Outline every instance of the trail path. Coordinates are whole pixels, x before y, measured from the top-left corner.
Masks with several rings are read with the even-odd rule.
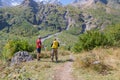
[[[72,75],[72,62],[68,62],[63,65],[57,68],[54,74],[54,80],[74,80],[74,79]]]
[[[73,68],[72,67],[72,63],[74,62],[69,62],[71,61],[67,62],[66,62],[60,66],[55,69],[54,76],[53,80],[75,80],[72,74]],[[70,58],[70,60],[71,60],[71,59]]]

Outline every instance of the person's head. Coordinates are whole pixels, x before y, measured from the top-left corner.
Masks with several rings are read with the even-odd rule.
[[[56,38],[53,40],[58,40]]]
[[[41,36],[38,36],[38,39],[41,39]]]

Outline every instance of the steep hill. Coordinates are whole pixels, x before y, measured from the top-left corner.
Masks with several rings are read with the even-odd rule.
[[[7,32],[11,32],[13,29],[10,28],[16,28],[16,29],[20,27],[22,29],[25,25],[29,25],[29,27],[35,25],[38,27],[33,27],[36,31],[36,29],[39,30],[47,30],[49,28],[52,30],[56,30],[60,31],[66,28],[66,20],[64,18],[66,11],[63,7],[57,5],[51,4],[45,4],[41,3],[39,4],[36,2],[32,0],[25,0],[25,2],[24,0],[20,6],[19,6],[8,8],[1,8],[0,13],[1,18],[0,20],[0,24],[3,24],[0,27],[1,30],[7,28],[9,28]]]
[[[24,0],[21,5],[16,6],[14,7],[10,7],[0,8],[0,35],[1,33],[0,43],[2,44],[0,47],[0,51],[8,39],[14,39],[19,38],[31,40],[32,44],[34,44],[36,37],[36,36],[40,35],[43,37],[47,37],[51,35],[59,32],[63,32],[64,33],[60,35],[60,38],[62,43],[65,47],[65,49],[68,49],[70,45],[71,47],[77,40],[77,38],[76,37],[82,33],[86,32],[88,30],[95,29],[99,29],[103,31],[107,26],[112,25],[119,23],[120,23],[120,13],[119,9],[117,9],[110,7],[105,4],[101,3],[100,1],[95,3],[95,2],[91,4],[85,4],[86,7],[84,8],[78,7],[80,6],[75,6],[71,5],[63,6],[55,4],[44,4],[43,2],[39,3],[38,3],[33,0]],[[46,41],[46,43],[50,44],[51,39],[50,41]],[[87,0],[91,2],[94,0]],[[66,44],[69,42],[71,44]],[[74,37],[75,39],[75,40],[73,39]],[[64,38],[63,36],[64,34]]]
[[[0,79],[5,80],[11,80],[15,79],[26,80],[61,80],[66,79],[73,80],[75,76],[75,80],[97,80],[95,79],[102,80],[120,80],[119,72],[120,74],[120,63],[119,61],[120,57],[119,53],[120,49],[115,47],[120,47],[120,13],[119,0],[77,0],[72,4],[65,6],[60,5],[56,4],[44,4],[44,2],[37,3],[33,0],[24,0],[20,5],[16,6],[0,8],[0,75]],[[18,51],[23,50],[29,51],[30,49],[30,54],[35,58],[36,54],[35,47],[35,42],[38,35],[42,36],[43,43],[44,47],[42,50],[41,57],[42,57],[40,62],[35,59],[30,62],[24,62],[20,65],[9,66],[9,63],[5,64],[1,61],[3,60],[8,62],[11,61],[11,57]],[[59,52],[59,59],[58,64],[50,61],[50,56],[51,44],[54,37],[56,37],[60,43]],[[90,51],[82,54],[77,54],[71,55],[75,46],[77,50],[82,49]],[[92,32],[92,30],[102,31],[100,32]],[[22,57],[18,60],[26,61]],[[98,47],[102,47],[105,49],[98,49]],[[73,69],[74,76],[71,74]],[[85,37],[84,35],[85,31],[87,33]],[[71,63],[70,61],[73,61],[75,58],[75,61]],[[101,44],[102,41],[105,45]],[[91,29],[91,32],[87,31]],[[23,54],[24,56],[24,52],[19,55]],[[111,42],[115,44],[111,44]],[[113,47],[109,49],[109,47]],[[95,50],[90,50],[93,49]]]
[[[24,34],[29,31],[31,31],[31,30],[29,29],[33,29],[32,32],[30,33],[37,34],[38,31],[41,30],[55,31],[56,30],[58,32],[62,30],[65,30],[68,26],[69,28],[68,32],[75,29],[80,31],[74,34],[80,34],[80,33],[85,31],[86,29],[89,30],[93,28],[100,28],[101,26],[102,25],[108,23],[110,24],[117,21],[112,20],[111,22],[112,17],[113,18],[119,22],[119,18],[114,16],[118,16],[120,13],[120,12],[103,4],[99,3],[101,1],[102,3],[106,3],[105,1],[101,0],[97,2],[96,2],[93,0],[89,0],[85,2],[84,6],[80,6],[83,8],[86,7],[86,8],[91,6],[91,8],[86,9],[82,10],[76,7],[75,8],[70,5],[64,7],[59,5],[54,4],[50,4],[38,3],[33,0],[24,0],[21,5],[15,7],[7,8],[1,8],[0,11],[0,24],[3,24],[0,26],[0,30],[3,30],[4,28],[4,31],[10,32],[10,33],[19,35]],[[32,27],[30,28],[26,28],[27,31],[23,31],[23,28],[24,30],[26,25],[27,26]],[[77,2],[74,4],[79,4],[81,1]],[[18,31],[18,29],[20,33],[14,31],[14,30]],[[101,15],[99,12],[100,10],[102,13]],[[106,16],[107,17],[102,17],[102,16]],[[82,25],[85,24],[86,26]]]

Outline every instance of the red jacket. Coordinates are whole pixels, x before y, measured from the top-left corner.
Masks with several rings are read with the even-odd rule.
[[[36,48],[41,48],[42,43],[41,45],[41,39],[37,39],[36,42]]]

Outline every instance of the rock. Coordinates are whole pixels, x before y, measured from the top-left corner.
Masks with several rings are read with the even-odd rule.
[[[18,51],[20,52],[16,52],[12,58],[11,61],[11,65],[18,64],[22,63],[20,62],[25,62],[33,60],[33,57],[26,51]]]
[[[93,64],[100,64],[102,62],[98,61],[94,61]]]

